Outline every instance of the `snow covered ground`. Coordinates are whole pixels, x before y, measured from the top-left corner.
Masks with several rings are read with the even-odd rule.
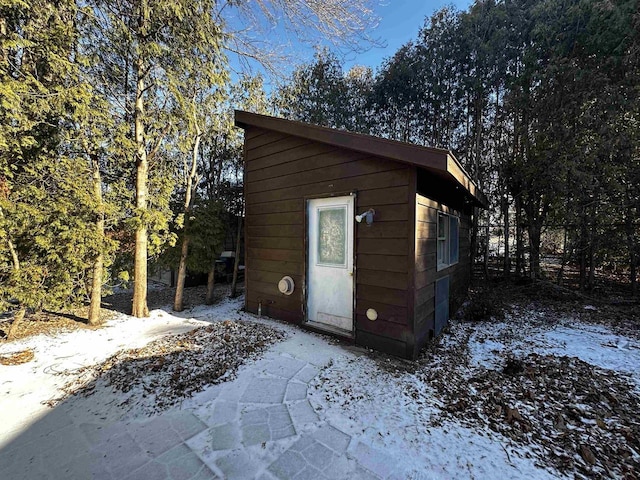
[[[490,368],[496,368],[501,364],[502,358],[495,354],[508,352],[520,356],[532,353],[548,355],[576,357],[592,365],[617,372],[629,376],[640,393],[640,344],[638,340],[614,333],[607,326],[582,323],[571,318],[560,318],[552,324],[540,319],[545,317],[542,313],[530,310],[515,309],[513,313],[507,313],[505,320],[484,325],[473,332],[469,342],[473,364]],[[595,307],[586,306],[589,310]]]
[[[79,370],[83,367],[100,363],[121,349],[139,348],[156,339],[166,336],[185,332],[207,323],[191,319],[178,318],[161,310],[153,310],[149,318],[137,319],[119,314],[102,328],[97,330],[79,330],[54,336],[40,335],[5,344],[0,345],[0,354],[8,354],[27,349],[34,350],[34,360],[24,364],[9,366],[0,366],[0,386],[2,394],[0,401],[0,422],[3,426],[0,438],[0,447],[20,432],[48,413],[46,403],[59,397],[64,386],[79,374]]]
[[[537,311],[517,309],[503,321],[478,323],[454,322],[436,350],[413,363],[342,344],[328,337],[307,333],[296,327],[240,312],[242,299],[207,307],[201,306],[179,314],[155,309],[146,320],[119,314],[102,329],[77,331],[53,336],[40,336],[0,345],[0,355],[32,348],[35,359],[25,364],[0,367],[0,460],[4,449],[11,449],[15,440],[52,412],[46,403],[61,396],[69,384],[88,372],[83,367],[99,364],[123,349],[140,348],[155,340],[221,321],[256,322],[284,331],[287,338],[271,347],[263,356],[241,365],[234,380],[207,388],[164,415],[175,415],[176,410],[192,413],[206,429],[184,442],[210,470],[211,478],[299,478],[312,467],[296,467],[295,459],[303,457],[303,444],[317,454],[327,445],[333,452],[333,469],[315,470],[318,478],[396,478],[419,479],[479,478],[545,479],[577,474],[571,469],[560,471],[542,461],[545,450],[534,442],[541,439],[527,434],[517,438],[533,440],[531,444],[515,440],[485,421],[466,421],[464,417],[480,410],[471,405],[456,406],[441,391],[448,381],[480,398],[482,394],[466,383],[488,372],[501,375],[507,358],[575,357],[599,369],[616,371],[640,392],[640,342],[596,325],[587,325],[565,318],[552,324],[537,317]],[[258,407],[289,419],[278,436],[267,430],[265,442],[254,444],[245,436],[257,434],[246,426]],[[108,411],[113,403],[96,401],[87,416],[95,416],[124,430],[123,415]],[[577,476],[600,476],[606,467],[585,463],[574,450],[572,461],[581,464]],[[135,408],[135,399],[128,401],[127,421],[151,421],[162,418],[162,413],[138,419],[148,410]],[[342,451],[327,444],[328,432],[347,440]],[[92,397],[118,395],[99,383]],[[281,395],[272,406],[264,407],[264,396],[276,396]],[[639,464],[639,453],[630,446],[631,463]],[[105,478],[117,478],[110,468]],[[222,437],[229,444],[216,447]],[[151,462],[139,468],[150,468]]]

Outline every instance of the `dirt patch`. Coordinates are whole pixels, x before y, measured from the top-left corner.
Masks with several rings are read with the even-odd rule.
[[[78,379],[62,388],[66,395],[78,394],[88,396],[100,392],[105,388],[111,388],[118,396],[119,405],[139,408],[144,414],[152,414],[165,410],[209,386],[234,379],[238,368],[247,361],[258,356],[272,344],[283,339],[286,335],[283,331],[260,324],[245,322],[225,321],[196,329],[184,334],[168,336],[152,342],[143,348],[120,351],[99,365],[83,368],[77,371]],[[57,399],[48,403],[52,406],[63,399]]]

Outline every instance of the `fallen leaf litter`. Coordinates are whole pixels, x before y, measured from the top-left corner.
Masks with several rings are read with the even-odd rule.
[[[596,367],[575,357],[547,355],[532,353],[516,355],[508,349],[494,352],[502,363],[494,368],[471,364],[469,345],[470,338],[475,329],[472,322],[454,322],[449,335],[422,358],[418,376],[433,388],[443,404],[442,417],[436,417],[434,424],[442,424],[447,421],[456,421],[468,427],[485,427],[506,437],[512,453],[518,454],[520,445],[529,447],[520,450],[527,456],[532,453],[538,465],[578,478],[612,478],[637,479],[640,468],[640,396],[625,376],[612,371]],[[513,328],[529,332],[533,326],[524,321],[514,323]],[[534,324],[538,329],[545,319],[543,314]]]
[[[9,353],[0,355],[0,365],[10,366],[11,365],[17,365],[29,362],[34,359],[34,353],[32,349],[26,349],[17,352]]]
[[[152,342],[142,348],[120,351],[98,365],[84,367],[75,372],[76,379],[63,388],[66,397],[75,394],[88,396],[103,387],[109,387],[123,394],[121,405],[137,407],[149,415],[169,409],[207,386],[233,380],[239,367],[245,362],[258,356],[272,344],[286,337],[283,331],[261,324],[246,322],[225,321],[195,329],[183,334],[167,336]],[[51,407],[59,402],[61,398],[47,402]]]

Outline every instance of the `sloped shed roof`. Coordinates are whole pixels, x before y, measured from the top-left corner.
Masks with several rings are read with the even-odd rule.
[[[251,126],[304,138],[314,141],[369,154],[418,167],[430,172],[455,187],[459,186],[464,190],[477,206],[486,208],[488,204],[486,196],[475,184],[451,152],[447,150],[420,146],[408,143],[390,140],[368,135],[355,133],[294,121],[236,110],[235,115],[235,125],[244,128]]]

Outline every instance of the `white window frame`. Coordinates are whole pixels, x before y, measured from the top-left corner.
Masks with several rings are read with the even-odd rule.
[[[449,214],[442,211],[437,211],[437,217],[436,228],[437,232],[436,237],[436,270],[439,271],[455,265],[459,262],[459,242],[460,220],[458,216]],[[457,222],[457,228],[458,236],[457,241],[453,244],[451,233],[451,221]],[[451,255],[455,244],[455,255]],[[451,260],[455,257],[454,261]]]

